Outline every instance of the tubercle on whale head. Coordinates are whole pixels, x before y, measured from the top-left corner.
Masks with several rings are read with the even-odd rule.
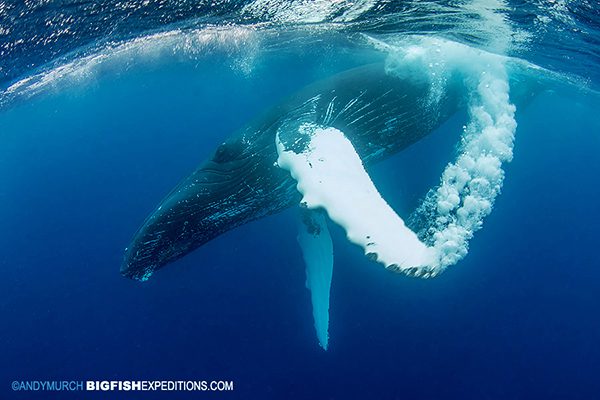
[[[184,249],[180,246],[174,246],[175,242],[169,237],[173,235],[166,234],[164,227],[169,225],[172,215],[169,215],[170,208],[168,208],[166,213],[162,212],[165,208],[163,203],[145,222],[136,233],[131,243],[125,252],[123,261],[121,265],[120,272],[123,276],[134,280],[143,281],[147,281],[156,270],[160,268],[162,264],[173,261],[186,253]]]
[[[142,282],[146,281],[154,274],[154,269],[152,265],[146,266],[144,270],[136,272],[132,272],[128,264],[124,263],[121,268],[121,274],[125,277]]]

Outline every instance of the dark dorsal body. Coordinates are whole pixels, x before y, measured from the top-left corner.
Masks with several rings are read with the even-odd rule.
[[[333,127],[343,132],[351,141],[361,158],[367,165],[402,150],[428,134],[456,111],[459,101],[456,88],[452,86],[439,98],[433,99],[430,94],[429,82],[424,79],[399,78],[386,73],[382,63],[369,65],[350,70],[309,86],[273,108],[218,147],[213,157],[178,185],[146,220],[136,234],[126,252],[121,271],[126,277],[145,280],[156,270],[181,257],[228,230],[257,219],[280,211],[299,202],[300,197],[289,174],[275,165],[277,154],[275,138],[279,129],[288,141],[301,122],[310,122],[326,127]]]

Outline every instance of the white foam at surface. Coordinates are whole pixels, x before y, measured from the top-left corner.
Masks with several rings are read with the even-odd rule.
[[[513,41],[515,33],[511,26],[506,21],[506,17],[505,13],[509,8],[504,0],[477,0],[466,2],[461,6],[465,11],[476,14],[480,18],[472,18],[469,22],[471,25],[471,29],[475,30],[487,40],[487,46],[490,50],[500,54],[505,54]]]
[[[334,22],[349,22],[356,19],[369,10],[376,4],[376,0],[294,0],[290,1],[272,0],[255,0],[242,8],[242,14],[245,14],[260,18],[265,18],[272,21],[291,23],[316,23],[326,21],[331,19]]]
[[[325,209],[332,220],[344,228],[350,241],[362,247],[366,254],[376,255],[377,261],[395,270],[399,270],[432,265],[434,261],[434,252],[422,243],[414,232],[407,228],[404,222],[382,198],[364,168],[361,160],[351,143],[342,132],[334,128],[321,128],[311,124],[303,124],[298,135],[308,135],[310,141],[306,149],[300,153],[296,153],[292,150],[287,150],[277,134],[276,144],[279,156],[277,162],[278,166],[289,171],[297,183],[297,189],[303,196],[302,203],[309,209]]]
[[[319,212],[312,212],[310,215],[311,221],[318,229],[318,231],[311,231],[308,226],[304,225],[300,227],[297,239],[301,247],[306,268],[306,287],[310,290],[313,310],[314,325],[319,344],[326,351],[328,347],[328,338],[330,291],[333,269],[333,247],[331,238],[324,215]]]

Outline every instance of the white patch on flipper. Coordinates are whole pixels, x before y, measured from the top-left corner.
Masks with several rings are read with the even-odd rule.
[[[435,252],[420,241],[415,233],[411,231],[380,195],[364,168],[361,160],[351,143],[342,132],[334,128],[322,128],[309,124],[303,124],[299,130],[298,135],[308,135],[309,143],[301,153],[296,153],[292,150],[287,150],[277,134],[276,141],[278,156],[277,165],[290,172],[292,177],[297,181],[297,189],[303,196],[302,203],[309,209],[324,208],[332,220],[344,228],[350,241],[362,247],[367,255],[374,257],[387,268],[412,273],[419,267],[427,267],[435,265]],[[430,269],[426,268],[426,274],[430,274]]]
[[[333,269],[333,249],[332,242],[324,215],[319,212],[310,212],[304,213],[304,223],[300,226],[297,240],[301,247],[306,267],[306,287],[310,289],[315,329],[320,346],[326,351],[328,347],[329,303],[330,291]]]

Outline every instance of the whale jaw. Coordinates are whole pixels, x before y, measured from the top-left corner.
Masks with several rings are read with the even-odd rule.
[[[279,211],[292,205],[298,198],[293,189],[293,182],[285,173],[267,162],[259,153],[237,159],[224,159],[216,154],[214,158],[206,163],[183,181],[162,201],[160,205],[145,221],[136,233],[126,251],[120,271],[123,276],[137,280],[146,281],[157,270],[170,263],[175,261],[218,236],[236,227]],[[255,172],[272,169],[272,173],[262,175]],[[221,146],[229,146],[232,142]]]

